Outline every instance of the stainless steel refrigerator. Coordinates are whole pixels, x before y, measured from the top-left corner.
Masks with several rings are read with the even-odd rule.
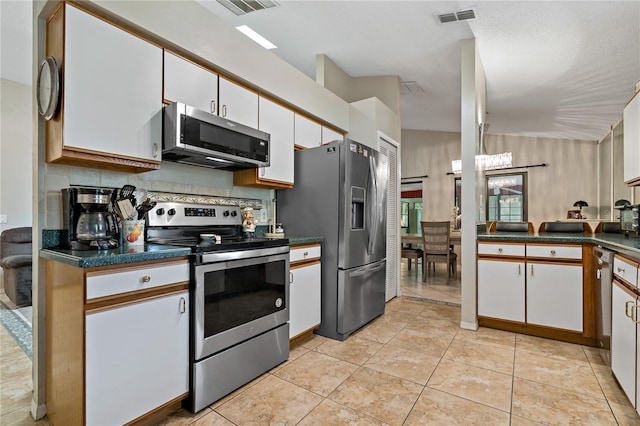
[[[368,322],[384,313],[385,303],[386,252],[386,199],[388,175],[387,157],[370,148],[352,140],[332,142],[318,147],[295,151],[294,188],[277,191],[277,221],[282,223],[287,236],[323,236],[322,253],[321,323],[315,333],[337,340],[344,340]]]

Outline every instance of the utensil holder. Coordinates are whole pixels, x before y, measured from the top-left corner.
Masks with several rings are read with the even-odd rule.
[[[122,223],[122,232],[123,244],[126,246],[137,246],[144,245],[145,241],[145,220],[123,220]]]

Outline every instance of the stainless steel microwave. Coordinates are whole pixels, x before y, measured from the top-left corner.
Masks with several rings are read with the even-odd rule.
[[[639,223],[639,219],[640,205],[625,205],[620,211],[620,228],[622,232],[628,233],[632,232],[637,234],[640,233]]]
[[[175,102],[164,107],[163,122],[163,160],[226,170],[235,170],[270,166],[270,134],[261,131],[179,102]]]

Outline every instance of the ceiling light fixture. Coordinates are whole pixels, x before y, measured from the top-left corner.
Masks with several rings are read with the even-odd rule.
[[[242,25],[235,28],[262,46],[267,49],[273,49],[278,48],[274,44],[270,42],[262,36],[246,25]]]

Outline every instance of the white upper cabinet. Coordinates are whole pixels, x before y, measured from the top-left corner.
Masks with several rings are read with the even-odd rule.
[[[624,109],[624,142],[623,146],[624,156],[624,182],[631,185],[640,185],[640,93],[639,91]]]
[[[63,149],[76,151],[105,153],[119,157],[148,160],[160,160],[162,121],[162,49],[91,15],[66,4],[66,19],[64,23],[64,58]]]
[[[322,129],[322,144],[334,141],[335,140],[342,140],[344,139],[343,135],[333,130],[323,126]]]
[[[260,178],[273,180],[281,182],[293,183],[294,179],[294,112],[291,110],[262,97],[259,98],[259,130],[263,131],[270,134],[270,166],[260,168],[259,175]]]
[[[253,128],[258,128],[258,111],[259,97],[257,93],[235,83],[221,76],[219,77],[219,102],[218,115]]]
[[[315,147],[320,145],[322,141],[322,126],[319,124],[299,114],[295,114],[295,145],[307,148]]]
[[[218,86],[218,75],[195,64],[166,51],[164,53],[164,99],[173,102],[180,102],[194,107],[201,110],[217,114]]]

